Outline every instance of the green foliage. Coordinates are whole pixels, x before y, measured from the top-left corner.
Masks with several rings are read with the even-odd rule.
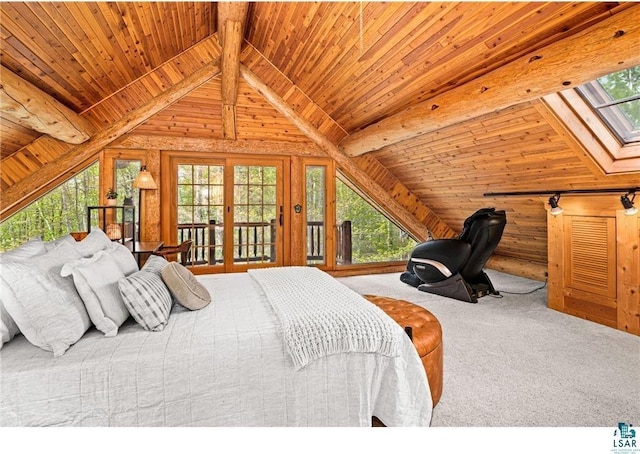
[[[49,241],[64,235],[70,232],[87,230],[86,221],[87,206],[97,205],[99,200],[99,164],[95,163],[80,173],[75,175],[59,186],[0,223],[0,250],[7,250],[17,246],[36,236],[41,236],[43,240]]]
[[[640,94],[640,66],[631,68],[616,72],[599,78],[598,81],[614,100],[620,100]],[[640,128],[640,100],[630,100],[618,105],[620,109],[634,126],[634,128]]]
[[[339,224],[346,220],[350,220],[352,224],[352,263],[370,263],[406,260],[417,243],[368,202],[337,178],[336,183],[336,218]]]

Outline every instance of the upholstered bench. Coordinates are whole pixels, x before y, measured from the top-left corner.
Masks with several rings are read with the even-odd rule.
[[[432,313],[418,305],[405,301],[382,296],[364,295],[364,297],[379,307],[406,330],[410,335],[424,366],[429,382],[434,408],[441,397],[443,386],[443,362],[442,331],[440,323]]]

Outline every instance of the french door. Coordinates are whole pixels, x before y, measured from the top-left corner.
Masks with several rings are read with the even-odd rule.
[[[176,157],[171,159],[175,186],[175,204],[171,218],[172,229],[178,243],[188,240],[193,241],[187,264],[207,272],[229,272],[242,271],[253,267],[282,266],[284,262],[283,231],[285,220],[283,190],[284,164],[282,159],[256,159],[235,158],[211,159]]]

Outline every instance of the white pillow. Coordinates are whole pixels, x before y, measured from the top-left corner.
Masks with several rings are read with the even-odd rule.
[[[20,246],[6,252],[0,254],[0,261],[7,263],[12,262],[21,261],[46,253],[45,244],[39,237],[35,237]],[[19,329],[12,317],[9,314],[4,305],[2,296],[0,296],[0,349],[8,342],[12,339],[19,333]]]
[[[91,320],[98,330],[102,332],[108,337],[116,336],[119,328],[130,315],[125,305],[119,290],[118,281],[125,276],[116,262],[107,250],[97,252],[90,258],[84,258],[67,263],[61,268],[61,277],[72,275],[75,287],[82,299]]]
[[[0,350],[4,344],[8,342],[12,339],[20,332],[18,327],[15,322],[4,306],[0,295]]]
[[[111,247],[112,243],[111,241],[103,231],[99,229],[94,229],[82,240],[74,245],[76,248],[83,257],[90,257],[101,250]]]
[[[131,251],[124,245],[118,242],[113,242],[109,248],[105,249],[118,265],[124,275],[128,276],[139,270],[138,264]]]
[[[172,299],[169,291],[159,275],[148,271],[142,270],[120,280],[118,284],[126,306],[132,316],[145,330],[152,331],[162,331],[168,322],[172,304]]]
[[[66,242],[75,246],[76,245],[76,241],[71,234],[68,234],[61,237],[51,241],[44,243],[44,245],[46,249],[46,251],[49,251],[53,249],[60,244]]]
[[[73,344],[78,341],[91,325],[86,309],[75,288],[71,279],[60,276],[60,270],[65,263],[79,259],[81,255],[68,243],[63,243],[45,254],[20,262],[0,262],[0,288],[2,300],[7,310],[25,337],[33,344],[47,351],[52,351],[55,357],[61,356]]]
[[[39,255],[46,253],[45,244],[40,237],[34,237],[34,238],[19,246],[11,250],[1,253],[0,254],[0,261],[21,261]]]

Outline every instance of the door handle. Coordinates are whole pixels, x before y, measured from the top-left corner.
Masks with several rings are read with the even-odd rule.
[[[280,226],[283,226],[284,222],[284,219],[283,206],[280,206],[279,223]]]

